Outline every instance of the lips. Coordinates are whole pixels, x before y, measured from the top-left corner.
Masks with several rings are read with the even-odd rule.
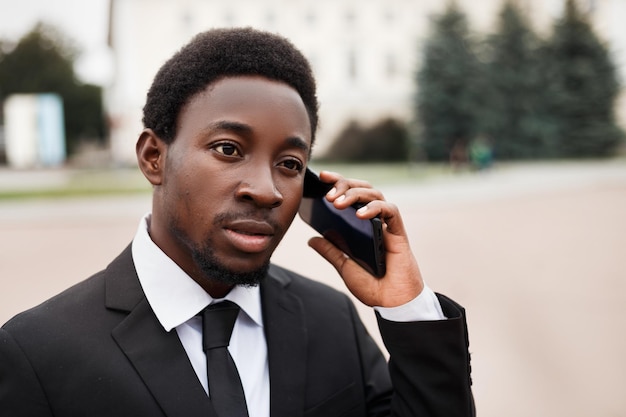
[[[232,245],[237,249],[243,252],[250,253],[255,253],[262,252],[268,249],[272,242],[275,232],[275,228],[267,222],[254,220],[237,220],[228,223],[224,227],[227,237]]]

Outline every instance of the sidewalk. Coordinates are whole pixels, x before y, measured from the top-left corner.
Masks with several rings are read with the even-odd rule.
[[[503,166],[491,172],[475,175],[446,176],[414,184],[381,186],[387,199],[399,205],[414,253],[429,287],[460,302],[467,310],[475,396],[479,415],[486,417],[589,417],[625,416],[626,400],[622,394],[626,383],[626,274],[626,160],[602,163],[592,162]],[[141,216],[150,208],[150,193],[136,195],[88,198],[0,200],[0,322],[45,299],[102,268],[131,241]],[[297,218],[273,257],[274,262],[343,290],[343,284],[333,269],[305,244],[313,232]],[[0,184],[57,184],[63,173],[0,173]],[[372,310],[359,304],[358,309],[372,335],[380,342]]]
[[[10,170],[4,167],[0,172],[0,202],[36,198],[47,198],[52,199],[74,197],[88,197],[146,193],[150,192],[150,186],[138,169],[74,169],[64,168],[44,170]]]
[[[8,191],[29,190],[37,190],[55,187],[56,188],[66,186],[69,180],[68,176],[69,171],[62,169],[40,170],[13,170],[6,167],[0,167],[0,192]]]

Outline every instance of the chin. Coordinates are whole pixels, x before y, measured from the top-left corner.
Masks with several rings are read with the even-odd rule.
[[[237,265],[238,262],[234,262],[222,261],[216,258],[212,253],[200,252],[194,252],[193,257],[195,262],[206,278],[215,281],[230,285],[257,286],[266,275],[269,267],[269,257],[263,262],[255,262],[251,264],[248,262],[244,262],[245,265]]]

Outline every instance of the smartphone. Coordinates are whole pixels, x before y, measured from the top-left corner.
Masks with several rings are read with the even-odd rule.
[[[355,205],[342,210],[335,208],[333,204],[326,200],[325,195],[334,185],[322,182],[314,172],[307,168],[305,175],[303,195],[299,210],[299,214],[302,219],[325,238],[331,242],[371,274],[379,278],[385,275],[386,269],[382,222],[378,217],[366,220],[358,218],[355,214],[360,205]]]

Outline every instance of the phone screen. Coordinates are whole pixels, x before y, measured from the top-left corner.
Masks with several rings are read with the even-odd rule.
[[[361,219],[356,216],[357,207],[349,207],[343,210],[339,210],[326,200],[325,194],[332,188],[332,184],[323,183],[315,173],[307,169],[305,179],[303,197],[299,210],[299,214],[302,219],[324,237],[344,252],[374,276],[381,277],[385,275],[385,264],[384,247],[382,237],[382,221],[378,218],[366,220]]]

